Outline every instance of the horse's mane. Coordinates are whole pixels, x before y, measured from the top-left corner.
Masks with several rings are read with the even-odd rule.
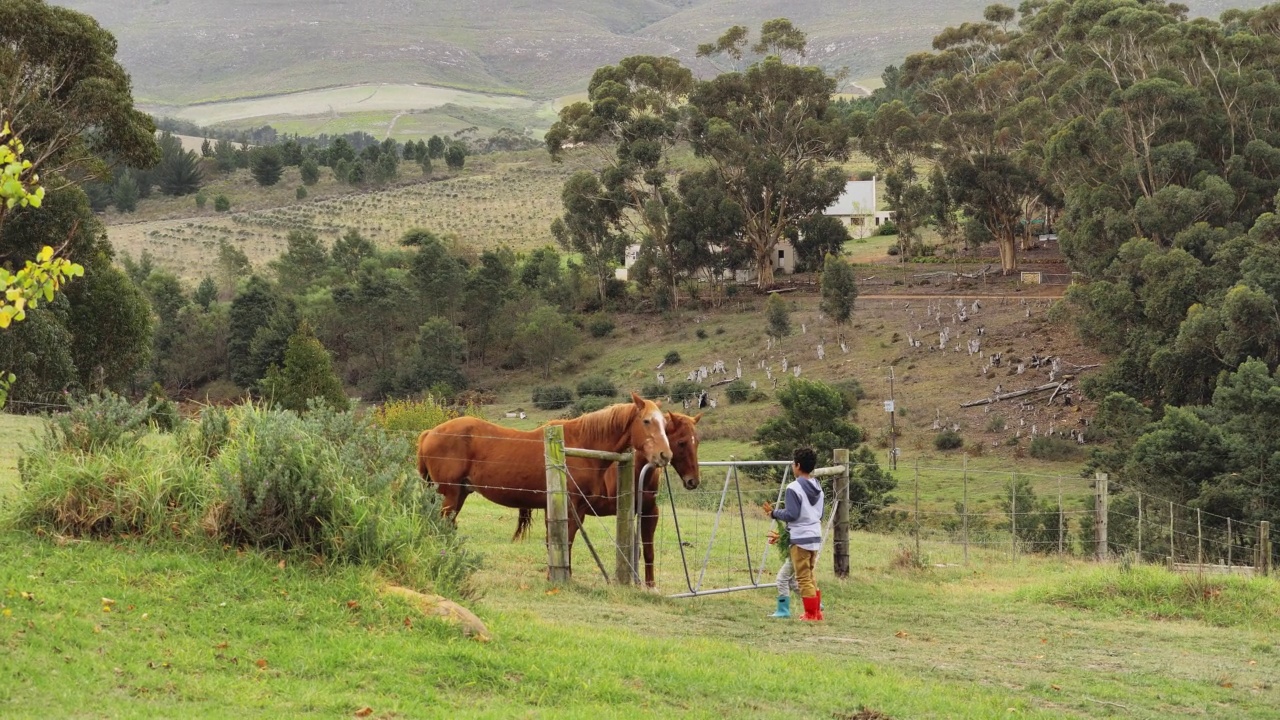
[[[574,430],[582,435],[582,440],[591,443],[604,443],[615,441],[625,428],[635,420],[637,408],[632,402],[611,405],[600,410],[594,411],[564,422],[565,426],[572,426]]]

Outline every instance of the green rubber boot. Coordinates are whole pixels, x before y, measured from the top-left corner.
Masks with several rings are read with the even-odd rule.
[[[785,618],[791,618],[790,603],[790,595],[780,596],[777,599],[777,606],[776,611],[770,617]]]

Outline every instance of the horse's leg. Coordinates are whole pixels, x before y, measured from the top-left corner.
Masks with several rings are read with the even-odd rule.
[[[641,518],[641,538],[645,568],[645,585],[651,588],[655,586],[654,569],[654,538],[659,519],[656,497],[652,499],[646,497],[642,505]]]

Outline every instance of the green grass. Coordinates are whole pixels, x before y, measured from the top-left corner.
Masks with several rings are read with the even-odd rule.
[[[38,418],[0,413],[0,501],[17,488],[19,481],[17,466],[18,459],[21,455],[21,446],[34,442],[41,427],[41,422]]]

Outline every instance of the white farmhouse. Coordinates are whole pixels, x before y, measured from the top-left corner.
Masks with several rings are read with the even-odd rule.
[[[824,211],[825,215],[835,217],[848,227],[851,236],[858,238],[867,237],[875,228],[892,219],[892,212],[877,210],[877,181],[874,177],[868,181],[852,180],[848,181],[844,191],[836,201]]]

